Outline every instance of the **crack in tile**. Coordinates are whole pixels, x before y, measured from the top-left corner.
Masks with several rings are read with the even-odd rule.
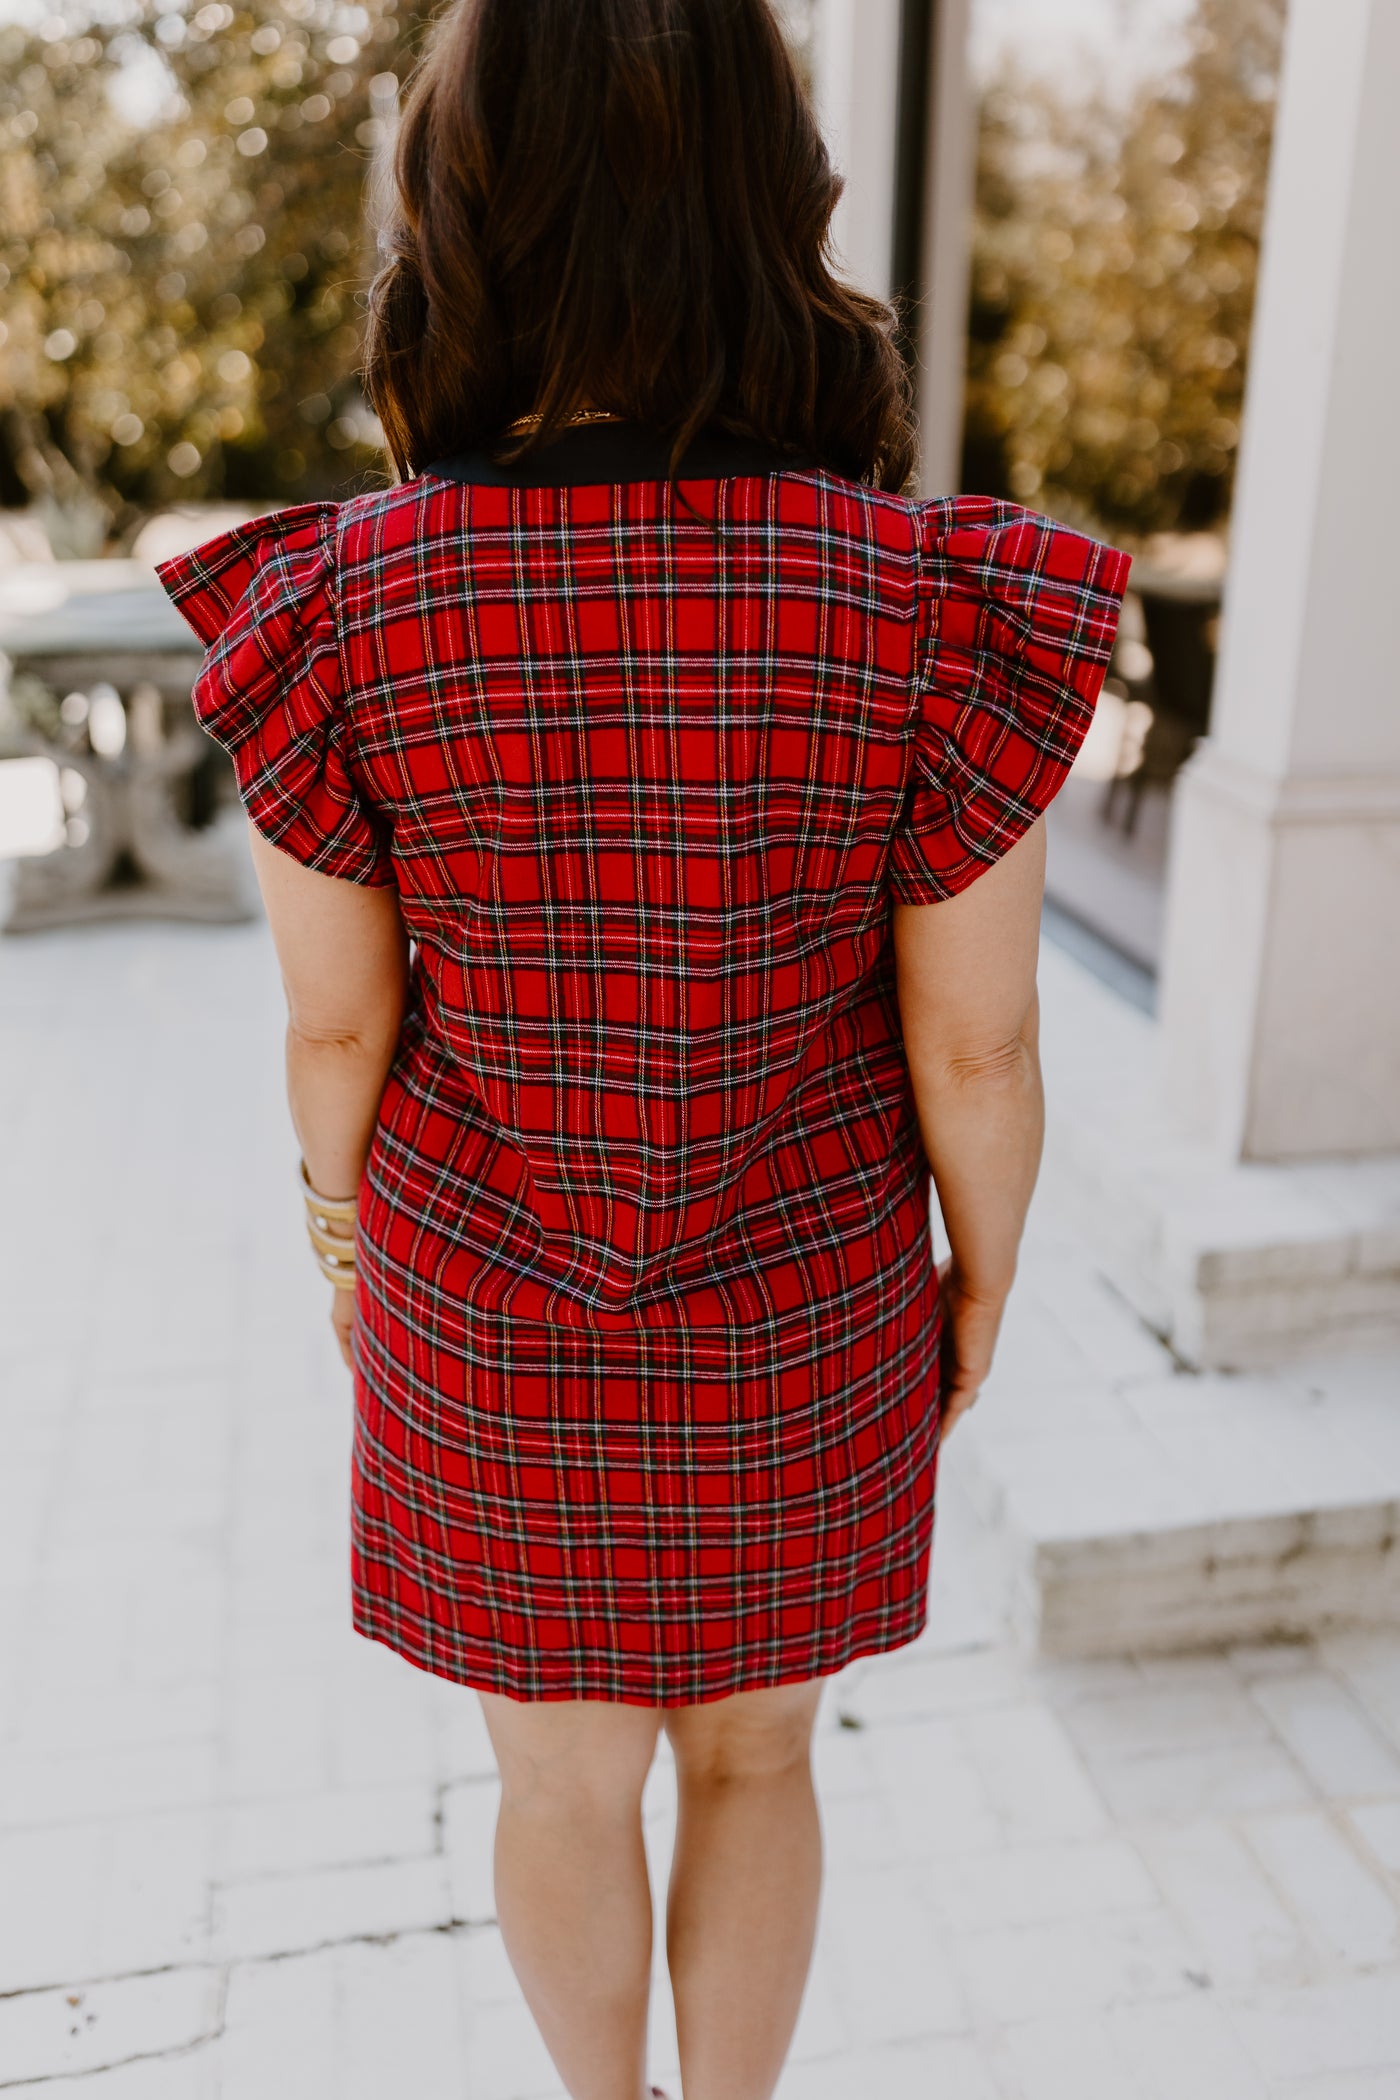
[[[80,1994],[88,1990],[205,1970],[225,1981],[234,1970],[306,1958],[320,1953],[358,1946],[388,1947],[402,1941],[441,1936],[450,1938],[495,1930],[498,1922],[494,1914],[473,1918],[455,1916],[434,1924],[333,1936],[291,1948],[241,1955],[232,1955],[42,1982],[0,1992],[0,2004],[59,1992]],[[7,2084],[38,2082],[0,2080],[0,2091]],[[105,2065],[93,2069],[116,2068]]]

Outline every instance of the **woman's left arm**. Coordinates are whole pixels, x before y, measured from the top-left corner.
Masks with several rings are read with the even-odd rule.
[[[377,1121],[380,1100],[398,1042],[407,988],[408,944],[396,889],[329,877],[308,868],[272,844],[250,825],[255,869],[270,922],[288,1004],[286,1059],[289,1106],[310,1182],[317,1193],[332,1201],[356,1197]],[[353,1293],[336,1289],[332,1316],[345,1362],[350,1363]]]

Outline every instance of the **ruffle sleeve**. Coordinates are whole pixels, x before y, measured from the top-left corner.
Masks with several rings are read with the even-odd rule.
[[[959,497],[919,505],[920,567],[917,651],[909,781],[891,849],[889,887],[899,901],[922,904],[948,899],[969,885],[1021,837],[1059,791],[1088,730],[1108,666],[1131,558],[1046,517],[991,498]]]
[[[334,598],[334,503],[311,503],[290,508],[232,530],[156,566],[159,580],[208,652],[191,696],[198,721],[230,755],[247,813],[260,833],[286,853],[323,874],[381,887],[394,883],[387,822],[374,808],[356,776],[345,716]]]

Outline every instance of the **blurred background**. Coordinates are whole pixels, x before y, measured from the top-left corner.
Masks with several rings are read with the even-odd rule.
[[[21,541],[37,528],[60,557],[126,551],[149,516],[174,503],[292,501],[343,494],[382,472],[376,430],[357,386],[361,292],[372,260],[365,191],[431,10],[308,4],[269,10],[112,5],[91,21],[10,2],[4,34],[5,368],[0,493]],[[1091,514],[1101,526],[1133,534],[1220,528],[1228,516],[1282,35],[1283,0],[1149,0],[1116,9],[1105,0],[982,0],[972,10],[978,161],[963,485]],[[810,73],[818,11],[810,0],[789,10]]]
[[[832,1684],[817,1736],[829,1869],[818,1960],[780,2100],[1394,2100],[1400,2093],[1400,539],[1400,239],[1400,8],[1376,0],[787,0],[780,10],[846,185],[833,238],[849,274],[897,304],[919,406],[919,493],[984,492],[1054,514],[1133,553],[1132,591],[1096,721],[1052,810],[1040,977],[1047,1112],[1045,1158],[992,1377],[943,1457],[928,1633]],[[349,1395],[303,1240],[280,1078],[281,995],[228,768],[188,706],[199,654],[152,577],[155,560],[274,507],[382,486],[387,469],[357,375],[364,296],[400,93],[434,12],[386,1],[0,0],[0,2090],[111,2100],[361,2100],[409,2085],[421,2100],[562,2100],[504,1961],[489,1883],[495,1776],[474,1699],[351,1635],[346,1593]],[[660,1898],[675,1801],[664,1752],[647,1791],[647,1833]],[[679,2096],[666,1978],[658,1969],[654,2072]]]

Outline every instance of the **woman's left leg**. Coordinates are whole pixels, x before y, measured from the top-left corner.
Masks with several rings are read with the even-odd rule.
[[[503,1782],[495,1852],[497,1911],[506,1949],[541,2034],[573,2100],[643,2100],[653,1914],[641,1822],[641,1794],[656,1746],[661,1717],[657,1710],[592,1701],[522,1702],[483,1692],[481,1700]]]
[[[665,1710],[665,1727],[676,1757],[679,1815],[668,1902],[667,1942],[686,2100],[769,2100],[779,2077],[797,2017],[813,1950],[822,1869],[820,1828],[810,1765],[810,1741],[823,1679],[743,1693],[698,1706]]]

